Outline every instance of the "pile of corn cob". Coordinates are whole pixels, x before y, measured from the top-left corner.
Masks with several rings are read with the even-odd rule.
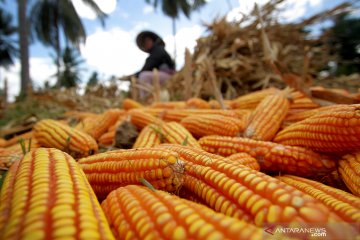
[[[221,109],[217,102],[194,98],[187,101],[155,103],[148,107],[130,99],[125,99],[122,109],[110,109],[101,114],[78,112],[65,113],[65,117],[77,120],[77,124],[71,127],[67,121],[45,119],[38,122],[32,131],[8,140],[0,139],[0,165],[2,169],[9,169],[0,193],[0,239],[201,239],[321,239],[307,232],[279,233],[273,229],[286,228],[326,228],[326,239],[360,239],[360,105],[338,105],[321,107],[299,92],[269,88],[225,102],[227,109]],[[117,130],[125,121],[137,127],[139,134],[131,149],[118,149],[113,147]],[[268,232],[270,225],[273,232]]]

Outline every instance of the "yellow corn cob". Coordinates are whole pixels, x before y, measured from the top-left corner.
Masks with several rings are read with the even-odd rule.
[[[149,148],[154,147],[161,144],[160,137],[158,132],[156,132],[157,126],[150,124],[143,128],[139,134],[133,146],[133,148]]]
[[[320,105],[312,101],[310,98],[305,97],[303,98],[296,99],[290,103],[290,109],[312,109],[320,107]]]
[[[284,93],[280,93],[267,96],[258,104],[253,113],[248,124],[245,129],[244,136],[250,138],[257,140],[269,141],[272,140],[278,131],[284,118],[285,118],[289,109],[289,102]]]
[[[279,89],[273,88],[267,88],[267,89],[256,91],[239,97],[233,100],[231,106],[234,109],[253,109],[266,97],[271,94],[279,93]]]
[[[339,88],[332,88],[327,90],[329,91],[340,94],[341,95],[348,96],[352,95],[347,90]]]
[[[95,115],[93,116],[87,117],[80,121],[74,128],[78,130],[82,131],[89,134],[90,130],[91,131],[98,121],[100,117],[100,115]]]
[[[164,121],[172,121],[179,122],[184,118],[191,115],[190,111],[194,112],[195,111],[203,111],[203,109],[196,110],[192,109],[187,109],[175,110],[171,109],[169,110],[163,111],[161,117]]]
[[[165,141],[165,142],[169,143],[178,144],[184,145],[196,148],[201,148],[197,141],[192,135],[189,131],[180,124],[176,122],[166,122],[159,127],[160,131],[161,137],[163,137]]]
[[[84,127],[83,131],[87,133],[91,136],[96,140],[98,140],[100,136],[106,132],[109,128],[115,124],[120,116],[125,113],[123,110],[117,109],[110,109],[105,112],[92,120],[89,124],[89,126],[85,127]]]
[[[168,121],[172,121],[179,122],[183,119],[189,116],[193,116],[213,114],[229,117],[240,118],[240,119],[244,118],[244,115],[250,111],[246,110],[240,110],[242,111],[233,110],[211,109],[181,109],[179,110],[167,110],[163,112],[159,115],[163,120]]]
[[[105,146],[110,146],[114,144],[115,137],[116,135],[116,131],[119,126],[124,122],[127,116],[125,115],[119,117],[116,123],[109,127],[108,131],[106,133],[102,134],[98,140],[98,143]]]
[[[244,129],[245,123],[239,119],[235,118],[212,114],[206,115],[200,115],[190,116],[185,118],[181,121],[181,125],[182,125],[188,130],[196,137],[200,137],[210,135],[234,136],[239,136]]]
[[[235,109],[231,111],[234,111],[236,113],[237,117],[238,118],[245,122],[247,124],[250,119],[251,116],[253,111],[248,109]]]
[[[186,103],[183,101],[174,101],[172,102],[155,102],[149,107],[153,108],[170,109],[181,109],[186,107]]]
[[[97,151],[98,147],[96,141],[89,135],[81,131],[77,130],[57,121],[49,119],[45,119],[38,122],[34,127],[34,135],[37,140],[41,146],[46,147],[53,147],[65,151],[69,153],[75,157],[82,157],[90,155]]]
[[[349,193],[343,191],[323,184],[318,182],[303,178],[290,175],[276,177],[276,178],[294,187],[307,194],[308,194],[322,202],[322,203],[328,207],[339,216],[346,221],[351,222],[360,222],[360,198],[356,197]]]
[[[250,168],[255,170],[260,171],[260,166],[256,159],[250,155],[244,152],[240,153],[233,154],[227,157],[227,159],[229,159],[233,161],[236,161]]]
[[[153,191],[148,188],[140,186],[131,185],[117,189],[110,193],[106,200],[101,204],[116,239],[219,239],[265,239],[261,229],[251,224],[217,213],[210,209],[202,205],[194,203],[162,191]]]
[[[291,100],[292,101],[306,97],[307,96],[303,93],[299,91],[292,91],[289,95],[289,96]]]
[[[317,177],[311,178],[313,180],[329,186],[342,190],[346,192],[351,192],[347,187],[344,182],[343,182],[337,169],[331,172],[326,175]]]
[[[29,143],[30,145],[30,149],[34,149],[40,147],[40,145],[36,138],[33,135],[32,137],[26,138],[20,138],[17,143],[14,144],[5,148],[7,150],[11,151],[15,151],[22,152],[22,145],[23,144],[24,145],[26,149],[24,150],[29,150]],[[23,141],[24,142],[21,145],[21,141]]]
[[[6,147],[7,143],[7,140],[6,140],[2,138],[0,138],[0,148]]]
[[[110,109],[105,112],[99,117],[98,122],[90,133],[90,135],[97,139],[103,134],[108,131],[108,129],[114,125],[121,116],[125,114],[126,113],[122,110],[118,109]]]
[[[154,108],[144,108],[140,109],[144,112],[145,112],[151,115],[159,118],[162,119],[162,114],[163,116],[164,112],[168,111],[168,109]]]
[[[289,111],[288,117],[287,115],[285,119],[283,120],[287,122],[294,123],[300,121],[313,116],[321,112],[333,109],[340,108],[344,105],[332,105],[330,106],[321,107],[317,108],[308,110],[300,110],[302,111],[294,110],[297,112]]]
[[[345,155],[339,162],[339,165],[338,170],[342,179],[346,185],[354,195],[360,197],[360,152],[356,152],[358,153],[349,154]]]
[[[139,108],[143,108],[144,106],[140,103],[134,100],[127,98],[126,97],[123,101],[123,109],[126,110],[134,109]]]
[[[0,230],[2,239],[114,239],[104,214],[85,176],[75,161],[69,155],[56,149],[46,148],[40,148],[26,154],[22,160],[15,163],[10,170],[1,190],[0,200]]]
[[[116,122],[116,123],[109,127],[108,131],[116,131],[119,126],[126,120],[128,115],[124,115],[120,116]]]
[[[307,176],[314,176],[327,174],[335,169],[335,162],[328,157],[314,152],[305,148],[281,145],[272,142],[258,141],[244,138],[234,137],[211,136],[207,136],[199,139],[199,143],[204,150],[208,152],[226,156],[241,152],[245,152],[256,158],[259,163],[262,170],[274,173],[286,173],[294,175]]]
[[[187,162],[189,161],[194,163],[198,165],[208,166],[213,167],[211,166],[224,163],[232,165],[242,167],[244,166],[242,162],[241,161],[237,161],[233,159],[229,159],[221,156],[209,153],[201,149],[192,147],[190,146],[185,146],[177,144],[162,144],[157,148],[164,148],[170,150],[179,154],[181,158],[185,160]],[[193,157],[198,156],[197,159]],[[190,158],[191,160],[187,159]]]
[[[204,178],[204,174],[201,175],[195,171],[191,171],[192,168],[202,173],[211,174],[214,176],[213,172],[210,168],[198,165],[194,165],[190,163],[186,163],[186,173],[183,179],[183,185],[179,192],[179,196],[192,201],[198,202],[212,209],[217,212],[222,213],[230,217],[245,221],[249,223],[254,223],[253,216],[237,204],[237,201],[233,200],[233,196],[234,197],[233,193],[227,194],[218,189],[219,185],[217,184],[211,184]],[[215,171],[220,177],[224,177],[221,173]],[[234,182],[230,179],[225,177],[224,180]]]
[[[221,107],[220,103],[216,100],[211,100],[210,99],[209,104],[212,110],[213,109],[221,109]],[[224,104],[226,108],[227,109],[231,109],[231,106],[233,101],[231,100],[224,100]]]
[[[186,101],[186,108],[199,109],[209,109],[211,108],[210,104],[206,101],[202,99],[198,98],[191,98]]]
[[[358,105],[342,105],[341,107],[322,112],[311,117],[293,124],[279,132],[276,136],[274,140],[276,142],[287,145],[300,146],[306,147],[319,152],[342,152],[355,151],[360,149],[360,104]]]
[[[190,191],[186,188],[182,187],[177,193],[177,197],[178,195],[180,198],[189,200],[193,202],[201,204],[206,206],[207,204],[200,198],[192,192]],[[189,181],[193,181],[189,178],[191,178],[191,176],[184,175],[183,180],[183,182]],[[199,189],[199,187],[196,188]]]
[[[17,145],[19,143],[20,139],[24,139],[25,140],[29,139],[33,137],[33,131],[31,131],[15,136],[8,140],[6,140],[5,145],[4,143],[3,147],[9,147],[13,145]]]
[[[155,124],[160,125],[164,122],[162,120],[146,112],[139,109],[133,109],[135,110],[130,110],[129,113],[131,121],[131,123],[135,125],[138,129],[142,129],[143,128],[149,124]]]
[[[89,112],[73,111],[68,111],[70,112],[65,112],[64,115],[66,117],[68,117],[76,119],[81,121],[82,120],[86,118],[90,118],[89,117],[93,118],[99,115],[94,113]]]
[[[221,105],[220,104],[217,100],[211,99],[213,100],[209,100],[209,104],[212,110],[213,109],[221,109]],[[230,105],[227,105],[228,108],[231,108],[231,102]]]
[[[168,145],[161,146],[178,153],[185,165],[185,172],[183,188],[192,193],[206,203],[206,205],[217,211],[233,217],[245,220],[249,222],[253,222],[258,226],[263,226],[264,223],[287,223],[291,222],[306,223],[329,223],[343,220],[332,212],[320,202],[312,197],[270,176],[240,164],[236,165],[232,162],[223,157],[208,153],[204,151],[184,146]]]
[[[101,136],[98,140],[99,145],[109,146],[113,145],[116,133],[115,129],[114,131],[110,131],[105,133],[102,135]]]
[[[165,149],[143,148],[138,149],[134,149],[106,152],[80,159],[79,163],[99,199],[103,199],[113,190],[119,187],[131,184],[141,184],[141,179],[143,178],[152,184],[155,188],[170,191],[176,191],[182,182],[182,165],[178,158],[178,154],[172,151]]]
[[[209,104],[211,109],[221,109],[221,107],[220,103],[216,100],[212,99],[213,100],[209,100]],[[226,109],[231,109],[231,105],[233,101],[231,100],[224,100],[224,104]]]

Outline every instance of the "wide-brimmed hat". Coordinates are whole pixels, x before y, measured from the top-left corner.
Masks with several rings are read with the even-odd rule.
[[[144,47],[144,39],[147,37],[151,38],[155,43],[156,41],[158,45],[159,44],[165,47],[165,43],[160,36],[159,36],[155,33],[151,31],[143,31],[139,33],[136,38],[136,43],[137,45],[142,51],[147,52],[148,52]]]

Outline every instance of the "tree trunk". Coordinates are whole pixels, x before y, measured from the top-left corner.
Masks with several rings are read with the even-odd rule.
[[[61,54],[60,31],[58,19],[59,13],[59,7],[57,7],[57,14],[55,17],[56,35],[56,41],[55,45],[56,57],[57,75],[57,87],[60,88],[61,86],[60,72],[61,62]]]
[[[61,63],[61,51],[60,38],[59,29],[57,29],[57,39],[55,48],[56,52],[56,58],[57,74],[57,86],[58,88],[61,87],[60,71]]]
[[[26,12],[27,6],[27,0],[18,0],[18,11],[19,33],[20,51],[21,73],[21,89],[20,94],[26,97],[29,86],[30,81],[29,66],[29,54],[28,33],[28,28]]]
[[[4,109],[8,108],[7,107],[8,99],[8,81],[6,77],[4,80]]]
[[[176,59],[177,55],[176,46],[176,37],[175,39],[176,35],[176,19],[174,16],[172,19],[172,28],[174,40],[174,60],[175,70],[176,68]]]

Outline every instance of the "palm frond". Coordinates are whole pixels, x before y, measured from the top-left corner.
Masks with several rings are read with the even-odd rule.
[[[168,16],[174,18],[178,18],[179,14],[179,10],[178,5],[179,1],[166,0],[162,0],[162,11]]]
[[[96,3],[92,0],[82,0],[83,3],[88,6],[94,11],[96,15],[99,19],[103,27],[105,24],[105,20],[107,16],[107,14],[102,11]]]
[[[57,25],[58,19],[58,14],[57,1],[51,0],[40,0],[32,8],[30,13],[31,31],[35,34],[35,38],[36,38],[45,45],[55,47],[58,39],[57,35],[59,30]]]
[[[17,28],[12,25],[12,15],[7,13],[1,9],[0,10],[0,62],[0,66],[7,68],[11,65],[15,64],[14,63],[14,58],[18,56],[19,52],[17,48],[16,49],[17,42],[11,36],[17,32]]]
[[[80,48],[79,47],[81,43],[85,43],[86,37],[86,32],[83,24],[79,16],[76,11],[74,6],[71,1],[60,1],[59,5],[59,9],[61,9],[60,14],[59,23],[61,26],[65,36],[68,41],[74,46],[78,48]]]
[[[59,85],[67,88],[72,87],[76,87],[77,83],[81,82],[81,72],[85,70],[85,69],[81,67],[85,60],[81,58],[81,56],[78,51],[74,48],[66,47],[62,52],[61,57],[62,61],[62,65],[59,74],[59,78],[58,80],[60,84]]]
[[[186,17],[188,18],[190,17],[190,13],[192,9],[192,5],[189,4],[187,0],[180,0],[178,1],[179,3],[180,8]]]
[[[200,8],[206,4],[206,0],[191,0],[193,1],[185,0],[161,0],[163,1],[153,0],[146,0],[147,3],[152,4],[156,9],[160,1],[161,2],[161,8],[163,13],[168,16],[172,18],[178,18],[181,12],[188,18],[190,18],[190,15],[192,11],[200,9]]]

